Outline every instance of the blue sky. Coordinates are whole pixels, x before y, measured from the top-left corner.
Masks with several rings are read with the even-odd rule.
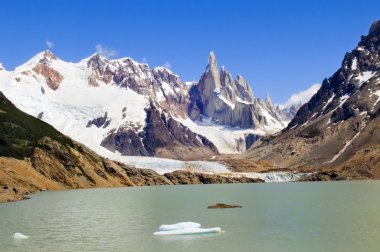
[[[361,36],[367,33],[372,22],[376,19],[380,19],[380,1],[359,0],[355,1],[310,0],[306,1],[237,1],[185,0],[181,1],[167,0],[158,1],[128,0],[81,1],[77,0],[56,1],[32,0],[34,1],[0,0],[0,60],[7,69],[12,69],[47,48],[46,42],[51,41],[54,45],[52,51],[60,58],[67,61],[77,61],[95,52],[95,46],[99,44],[117,51],[117,57],[129,56],[138,61],[145,59],[151,67],[166,64],[184,80],[199,79],[207,63],[208,53],[213,50],[216,55],[219,66],[223,65],[234,75],[241,73],[251,85],[256,96],[263,97],[268,92],[276,103],[283,103],[292,94],[308,87],[312,84],[320,82],[338,69],[345,53],[355,47]]]

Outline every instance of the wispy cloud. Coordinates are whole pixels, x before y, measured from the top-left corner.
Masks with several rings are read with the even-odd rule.
[[[285,104],[281,104],[280,107],[281,108],[289,108],[293,105],[299,104],[299,103],[303,104],[309,101],[312,96],[320,89],[321,85],[322,84],[317,83],[315,84],[314,84],[307,89],[294,94],[289,98]]]
[[[147,63],[148,61],[149,60],[145,57],[143,57],[142,60],[143,63]]]
[[[118,52],[112,48],[104,46],[100,44],[97,44],[95,47],[95,48],[97,52],[98,53],[103,56],[107,58],[112,58],[116,56]]]
[[[48,40],[46,42],[46,47],[47,45],[48,49],[50,49],[54,48],[55,45],[52,41]]]
[[[170,69],[172,65],[170,65],[172,64],[168,61],[164,63],[163,66],[164,67]]]

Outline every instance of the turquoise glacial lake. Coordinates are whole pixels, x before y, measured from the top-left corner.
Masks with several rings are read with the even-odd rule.
[[[176,186],[166,186],[77,190],[41,192],[32,195],[30,200],[0,204],[0,251],[271,251],[380,251],[380,181],[351,181],[350,182],[280,183]],[[202,227],[221,227],[224,232],[217,234],[160,237],[152,235],[161,224],[170,224],[185,221],[201,222]],[[222,203],[242,205],[241,209],[207,209],[207,205]],[[25,240],[16,240],[11,237],[16,231],[30,237]]]

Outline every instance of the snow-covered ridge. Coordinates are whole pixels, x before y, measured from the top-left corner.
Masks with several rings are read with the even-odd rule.
[[[150,158],[122,156],[119,152],[106,149],[102,146],[102,141],[108,136],[120,129],[126,129],[134,133],[142,141],[147,118],[147,110],[153,104],[171,115],[173,119],[185,126],[193,132],[205,137],[213,143],[220,153],[240,153],[246,150],[246,136],[260,136],[280,130],[285,125],[277,124],[263,103],[260,114],[267,118],[268,128],[244,129],[216,124],[204,117],[202,121],[193,121],[188,117],[189,93],[190,86],[196,82],[186,83],[170,70],[164,67],[156,67],[151,70],[147,64],[138,62],[128,57],[110,60],[99,54],[94,54],[76,63],[62,61],[48,50],[38,54],[12,71],[0,71],[0,89],[20,109],[50,124],[75,140],[87,146],[99,154],[106,157],[143,168],[153,168],[153,164],[159,171],[174,164],[178,167],[188,166],[188,163],[173,160],[165,161]],[[226,171],[217,164],[201,162],[195,165],[199,170],[212,171],[217,166],[216,170]],[[49,82],[58,75],[59,81],[53,89]],[[254,102],[240,98],[238,102],[253,106]],[[239,76],[237,81],[242,85],[249,85]],[[123,144],[129,144],[127,139]]]

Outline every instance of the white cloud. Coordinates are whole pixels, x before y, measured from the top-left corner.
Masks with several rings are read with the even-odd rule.
[[[97,52],[98,53],[103,56],[107,58],[112,58],[116,56],[118,52],[112,48],[107,47],[100,45],[102,44],[97,44],[95,47],[95,48]]]
[[[47,45],[48,49],[52,49],[55,45],[52,41],[48,40],[46,42],[46,47]]]
[[[320,89],[321,85],[322,84],[316,83],[315,83],[307,89],[294,94],[289,98],[285,104],[281,104],[280,107],[281,108],[289,108],[293,105],[299,104],[299,103],[303,104],[309,101],[312,96]]]
[[[170,69],[172,65],[170,65],[172,64],[168,61],[164,63],[163,66],[164,67]]]
[[[147,63],[148,59],[145,57],[143,57],[142,60],[143,63]]]

